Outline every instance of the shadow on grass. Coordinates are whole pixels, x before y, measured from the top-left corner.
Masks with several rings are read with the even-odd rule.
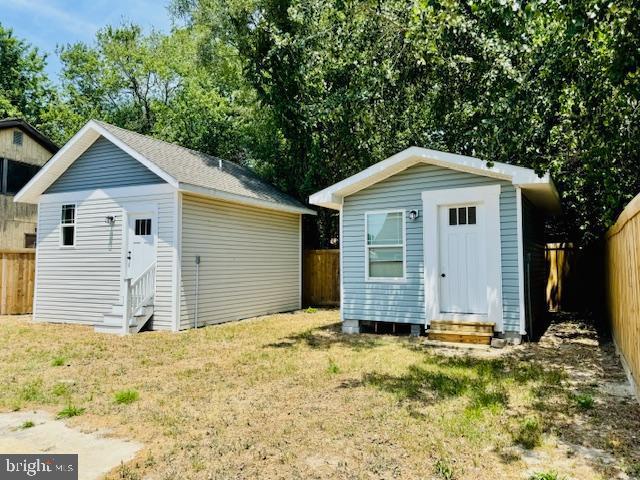
[[[483,359],[466,356],[443,357],[435,355],[427,355],[422,363],[410,366],[405,373],[398,375],[383,374],[374,372],[364,375],[360,385],[368,385],[393,394],[400,400],[416,401],[427,404],[432,404],[445,399],[456,397],[465,397],[469,400],[468,408],[490,408],[507,406],[509,401],[506,383],[511,382],[521,385],[531,382],[541,382],[545,385],[558,385],[564,377],[561,370],[546,368],[537,363],[523,362],[513,358],[503,359]],[[351,386],[356,386],[355,381]]]
[[[361,350],[370,349],[383,345],[382,339],[373,335],[364,334],[356,335],[348,335],[341,332],[341,323],[332,324],[308,330],[304,332],[284,338],[282,341],[265,345],[269,348],[277,348],[281,349],[294,348],[300,345],[305,345],[313,349],[328,349],[335,345],[345,346],[357,351]]]

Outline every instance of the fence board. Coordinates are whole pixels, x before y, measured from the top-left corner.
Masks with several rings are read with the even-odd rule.
[[[35,249],[5,249],[0,251],[0,315],[23,314],[32,313],[35,271]]]
[[[303,257],[303,301],[305,305],[324,306],[338,306],[340,303],[340,255],[339,250],[305,250]]]
[[[614,225],[606,234],[606,254],[607,302],[612,333],[615,344],[631,380],[635,384],[636,392],[640,400],[640,256],[638,252],[640,248],[640,193],[625,208]]]

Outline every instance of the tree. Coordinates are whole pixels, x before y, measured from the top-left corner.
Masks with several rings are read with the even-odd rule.
[[[62,96],[65,102],[56,113],[68,138],[91,118],[101,119],[119,126],[233,160],[251,163],[253,146],[258,147],[265,132],[269,122],[261,112],[254,91],[244,79],[237,57],[226,55],[222,46],[210,53],[218,63],[210,61],[205,69],[199,59],[198,49],[200,45],[197,28],[177,28],[170,34],[152,33],[146,36],[138,25],[124,25],[117,27],[108,26],[98,32],[95,45],[80,43],[65,46],[59,52],[63,63],[62,78]]]
[[[15,37],[12,30],[4,27],[0,24],[0,87],[0,118],[9,117],[21,117],[37,126],[41,125],[43,113],[55,97],[55,93],[45,73],[46,57],[40,54],[37,49],[25,42]]]
[[[550,169],[563,195],[564,214],[555,228],[586,244],[600,236],[627,200],[640,190],[638,167],[638,80],[639,12],[631,0],[601,5],[594,1],[533,0],[528,2],[420,0],[411,4],[398,0],[236,0],[231,2],[182,0],[174,4],[178,12],[213,38],[231,45],[244,60],[244,69],[261,102],[269,107],[282,138],[279,154],[261,159],[260,171],[285,190],[302,198],[410,145],[420,145],[530,167],[540,172]]]

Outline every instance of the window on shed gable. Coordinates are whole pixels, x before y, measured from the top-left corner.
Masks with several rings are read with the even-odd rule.
[[[366,228],[367,278],[394,279],[403,278],[405,269],[404,262],[404,212],[374,212],[366,214]]]
[[[23,144],[23,132],[19,130],[14,130],[13,133],[13,144],[18,146],[22,146]]]

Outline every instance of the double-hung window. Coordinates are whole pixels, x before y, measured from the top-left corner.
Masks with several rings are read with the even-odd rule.
[[[60,246],[66,247],[75,246],[76,228],[76,204],[63,204],[61,210],[61,218],[60,231],[61,229]]]
[[[405,224],[404,211],[387,211],[385,212],[369,212],[365,214],[366,242],[366,279],[374,281],[395,280],[401,280],[405,278]]]

